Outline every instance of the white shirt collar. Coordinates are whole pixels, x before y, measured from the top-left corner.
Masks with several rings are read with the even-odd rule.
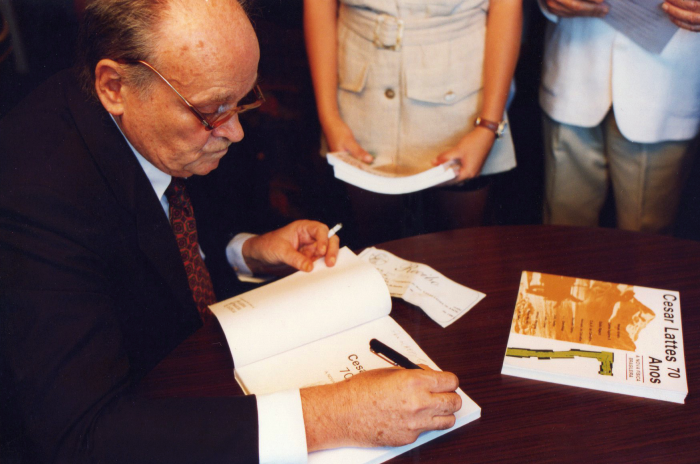
[[[161,171],[139,153],[133,146],[124,134],[119,125],[110,113],[110,116],[131,149],[135,155],[138,161],[148,178],[159,200],[161,200],[172,179],[172,176]]]

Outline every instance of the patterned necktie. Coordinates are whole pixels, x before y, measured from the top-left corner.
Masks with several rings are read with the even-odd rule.
[[[169,203],[170,222],[177,241],[183,263],[187,274],[189,285],[202,320],[204,321],[212,315],[207,306],[216,302],[215,296],[210,276],[200,252],[195,219],[191,202],[185,187],[185,179],[173,177],[171,182],[165,193]]]

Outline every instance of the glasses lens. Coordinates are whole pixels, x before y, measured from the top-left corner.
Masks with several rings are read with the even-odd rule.
[[[257,85],[238,102],[238,106],[234,107],[215,116],[215,117],[208,121],[211,126],[215,128],[225,123],[235,115],[253,109],[260,107],[265,100],[260,88]]]

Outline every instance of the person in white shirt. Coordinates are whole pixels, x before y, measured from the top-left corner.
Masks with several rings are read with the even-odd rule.
[[[664,233],[672,232],[681,194],[696,149],[693,143],[700,129],[700,4],[698,0],[668,0],[659,4],[679,29],[660,54],[647,51],[602,20],[611,7],[601,0],[540,0],[542,10],[550,21],[546,34],[543,74],[539,99],[544,112],[545,172],[544,223],[596,227],[610,184],[615,201],[618,227],[629,230]]]

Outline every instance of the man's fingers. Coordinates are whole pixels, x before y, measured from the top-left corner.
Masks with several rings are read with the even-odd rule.
[[[668,14],[671,21],[679,27],[685,29],[695,32],[700,31],[700,1],[680,0],[667,0],[662,6],[663,10]]]
[[[423,374],[431,379],[428,387],[430,392],[435,393],[439,393],[454,392],[459,386],[459,380],[456,375],[450,372],[434,371],[430,371],[424,370]]]
[[[283,261],[290,266],[296,269],[306,272],[310,272],[313,268],[313,261],[305,256],[301,253],[295,250],[291,249],[292,250],[290,254],[283,257]]]
[[[432,421],[431,430],[445,430],[453,427],[456,421],[456,417],[452,414],[453,415],[435,416]]]
[[[325,224],[318,222],[313,222],[311,228],[311,233],[312,237],[316,244],[316,256],[320,257],[327,253],[329,239],[328,238],[329,228]]]
[[[337,256],[339,251],[339,238],[336,234],[328,240],[328,246],[327,251],[325,257],[325,261],[326,265],[330,267],[334,266],[337,260]]]
[[[700,0],[665,0],[664,4],[670,6],[674,6],[679,9],[684,10],[688,12],[696,12],[696,13],[700,12]]]
[[[461,409],[462,401],[461,397],[456,392],[451,392],[447,393],[436,393],[432,395],[435,401],[434,416],[445,416],[454,414]]]
[[[680,28],[682,28],[688,30],[692,32],[700,32],[700,25],[698,25],[687,23],[683,21],[678,20],[674,18],[670,18],[672,22]]]

